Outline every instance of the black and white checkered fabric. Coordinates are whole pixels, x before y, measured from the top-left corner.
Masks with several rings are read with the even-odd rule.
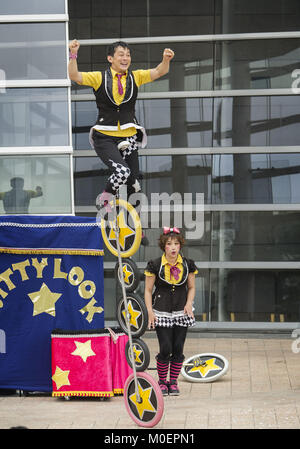
[[[110,159],[110,161],[113,167],[114,171],[114,172],[108,179],[111,185],[114,192],[117,192],[120,186],[124,184],[126,184],[127,178],[128,178],[130,174],[130,170],[129,168],[122,165],[123,164],[117,163],[115,162]]]
[[[121,150],[121,153],[124,160],[127,156],[128,156],[134,151],[138,149],[137,138],[135,134],[134,136],[128,137],[125,139],[131,144],[125,150]]]
[[[160,312],[153,309],[154,313],[156,317],[156,324],[154,324],[158,327],[166,327],[171,328],[175,326],[191,327],[195,325],[195,318],[192,318],[185,314],[184,315],[184,311],[175,312],[171,313],[164,312]]]

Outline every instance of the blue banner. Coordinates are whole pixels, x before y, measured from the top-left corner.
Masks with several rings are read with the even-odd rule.
[[[101,231],[95,218],[51,216],[0,216],[0,389],[6,388],[48,392],[52,390],[51,371],[51,333],[53,329],[83,330],[100,329],[104,327],[104,290],[103,267],[103,247]]]

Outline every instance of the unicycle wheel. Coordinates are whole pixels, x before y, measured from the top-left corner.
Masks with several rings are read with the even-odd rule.
[[[129,293],[126,295],[128,306],[128,314],[130,329],[133,338],[137,338],[143,334],[146,330],[148,322],[148,314],[147,309],[145,303],[142,298],[138,295],[134,293]],[[117,318],[120,326],[124,332],[128,334],[128,331],[126,321],[126,311],[125,302],[123,296],[118,300],[117,309]]]
[[[133,292],[138,286],[140,281],[140,277],[139,270],[136,264],[132,259],[128,258],[123,258],[122,261],[122,273],[124,281],[125,290],[128,292]],[[122,279],[121,278],[121,274],[119,268],[119,264],[118,261],[115,267],[115,276],[121,286]]]
[[[211,353],[201,353],[193,356],[185,360],[182,367],[181,372],[182,376],[189,381],[194,382],[213,382],[225,375],[228,370],[229,365],[227,359],[223,356],[219,354]]]
[[[146,343],[142,339],[138,338],[134,338],[132,341],[133,351],[133,355],[135,367],[137,372],[145,371],[148,367],[150,362],[150,352],[148,347]],[[125,347],[125,354],[128,365],[132,368],[133,366],[131,354],[129,340]]]
[[[164,408],[164,402],[161,390],[158,384],[148,373],[143,372],[136,375],[140,400],[139,402],[135,388],[135,378],[133,373],[127,379],[124,386],[124,394],[125,406],[129,415],[138,426],[145,427],[153,427],[159,423],[163,414]]]

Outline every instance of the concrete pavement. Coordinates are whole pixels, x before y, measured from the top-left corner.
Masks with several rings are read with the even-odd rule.
[[[291,349],[296,340],[289,336],[273,336],[267,335],[254,337],[208,335],[189,333],[185,347],[185,356],[188,357],[201,352],[213,352],[223,354],[229,360],[229,369],[226,375],[213,383],[190,383],[180,376],[179,383],[181,394],[177,397],[165,397],[164,402],[164,414],[155,429],[291,429],[300,429],[300,355]],[[140,429],[129,416],[125,408],[123,396],[117,396],[107,400],[96,398],[73,398],[69,401],[44,395],[0,397],[0,429],[6,429],[16,426],[25,426],[31,429]],[[151,352],[151,360],[150,367],[154,367],[157,350],[157,339],[147,332],[143,337]],[[156,371],[147,371],[156,379]]]

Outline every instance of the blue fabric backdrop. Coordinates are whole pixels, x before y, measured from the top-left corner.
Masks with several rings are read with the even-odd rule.
[[[0,216],[0,388],[8,388],[47,392],[52,390],[51,373],[51,333],[53,329],[87,330],[104,328],[103,245],[101,231],[94,218],[80,217],[44,216]]]

